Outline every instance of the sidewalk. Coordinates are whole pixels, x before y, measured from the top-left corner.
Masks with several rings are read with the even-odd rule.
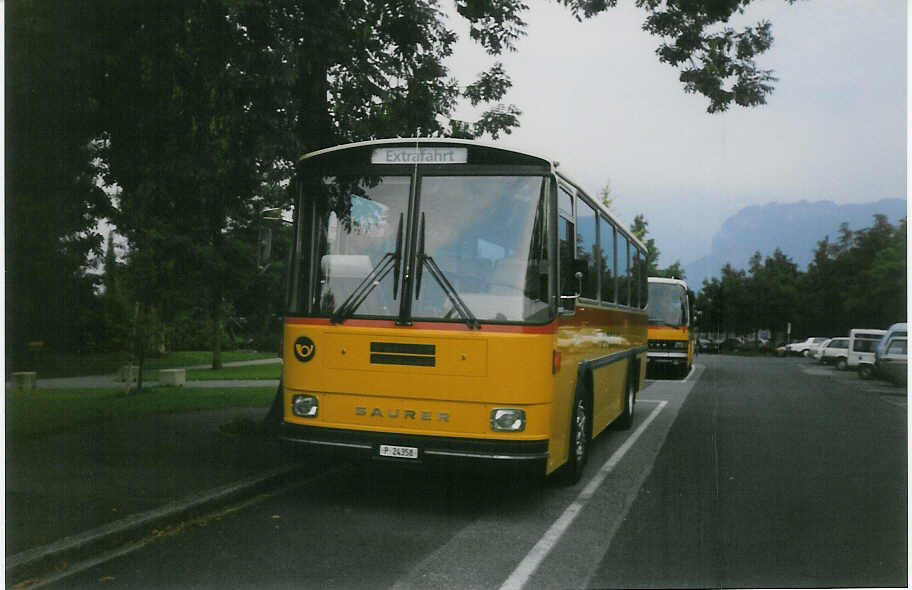
[[[119,380],[116,374],[75,377],[51,378],[37,378],[37,388],[60,389],[111,388],[124,387],[124,382]],[[233,386],[240,387],[272,385],[277,386],[279,380],[257,380],[251,381],[229,380],[210,381],[204,380],[187,381],[186,387],[228,387]],[[248,366],[254,365],[277,364],[282,362],[280,358],[272,358],[244,361],[227,362],[222,365],[225,367]],[[209,369],[212,365],[195,365],[182,368],[188,370],[196,370]],[[144,386],[154,386],[158,384],[156,380],[144,381]],[[8,382],[7,389],[11,386]]]
[[[6,441],[6,518],[5,523],[7,584],[14,584],[23,579],[131,542],[222,504],[253,494],[305,470],[304,464],[285,459],[276,438],[260,427],[269,407],[151,415],[132,421],[97,423],[38,438]],[[192,386],[242,386],[248,382],[192,382]],[[82,382],[107,383],[107,378],[78,378]],[[263,381],[249,382],[260,386]]]

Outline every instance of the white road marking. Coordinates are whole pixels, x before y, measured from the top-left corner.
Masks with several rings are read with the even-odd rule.
[[[668,403],[667,401],[658,401],[658,406],[653,410],[636,430],[609,458],[576,498],[565,510],[530,551],[501,586],[499,590],[519,590],[525,586],[529,579],[558,542],[607,476],[617,465],[625,455],[633,446],[640,436]],[[654,400],[638,400],[644,402]]]
[[[898,397],[894,398],[883,396],[879,397],[883,402],[900,407],[905,408],[907,407],[907,399]]]

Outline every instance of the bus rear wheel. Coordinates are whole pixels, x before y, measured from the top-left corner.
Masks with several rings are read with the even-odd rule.
[[[633,423],[635,400],[635,393],[632,381],[632,379],[628,379],[625,395],[625,403],[624,408],[621,414],[618,418],[616,422],[618,429],[623,430],[629,429]]]
[[[568,460],[565,467],[564,482],[568,485],[575,485],[581,478],[589,457],[590,434],[591,430],[589,409],[585,397],[578,392],[575,398],[571,416]]]
[[[867,380],[873,378],[873,367],[870,365],[860,365],[858,371],[860,378]]]

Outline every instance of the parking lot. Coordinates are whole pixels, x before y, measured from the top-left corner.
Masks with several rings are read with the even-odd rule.
[[[904,386],[899,386],[887,381],[876,379],[867,380],[861,379],[855,371],[850,370],[840,371],[829,365],[824,365],[809,359],[802,359],[801,369],[805,374],[827,378],[831,379],[841,384],[856,387],[860,392],[878,397],[882,402],[906,408],[907,402],[908,389]]]

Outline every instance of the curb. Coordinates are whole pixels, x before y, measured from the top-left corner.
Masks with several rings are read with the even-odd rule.
[[[88,531],[67,537],[55,542],[23,551],[6,559],[5,573],[8,584],[50,572],[63,573],[73,564],[104,552],[113,550],[140,537],[153,535],[155,531],[175,522],[199,516],[216,508],[256,494],[281,484],[305,471],[306,465],[300,464],[273,469],[262,474],[175,501],[163,507],[135,514]]]

